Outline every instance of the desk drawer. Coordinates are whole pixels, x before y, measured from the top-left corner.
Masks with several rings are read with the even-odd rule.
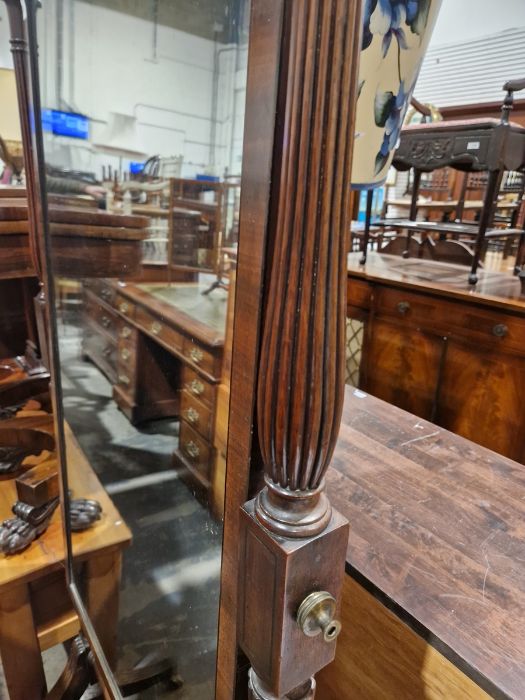
[[[120,370],[134,373],[136,365],[136,344],[127,340],[123,340],[119,338],[117,348],[117,362]]]
[[[85,294],[84,299],[84,310],[89,319],[105,330],[107,333],[116,338],[118,322],[118,316],[109,308],[101,304],[96,297],[90,294]]]
[[[196,398],[185,389],[181,394],[181,417],[197,431],[201,436],[207,440],[211,440],[212,430],[212,412],[210,408]]]
[[[203,346],[198,343],[196,343],[189,338],[185,338],[183,353],[185,358],[190,362],[212,376],[218,378],[219,373],[217,370],[218,359],[211,353],[203,348]]]
[[[133,319],[135,316],[135,307],[134,303],[122,295],[116,292],[115,299],[115,307],[118,312],[124,316]]]
[[[90,279],[85,281],[84,279],[83,286],[90,290],[95,295],[110,305],[113,305],[115,298],[116,290],[112,284],[103,279]]]
[[[205,380],[189,367],[185,366],[183,370],[183,387],[188,393],[206,404],[212,409],[215,405],[216,385],[210,383]]]
[[[86,355],[103,371],[111,382],[115,381],[116,374],[117,354],[117,347],[115,341],[102,334],[97,332],[92,324],[88,323],[84,329],[82,344],[82,352]]]
[[[169,326],[162,322],[156,317],[145,309],[141,307],[137,307],[136,314],[136,322],[146,333],[159,339],[170,348],[179,352],[183,350],[183,336]]]
[[[130,371],[127,367],[123,367],[119,364],[117,368],[116,379],[115,383],[119,386],[122,391],[129,396],[133,396],[135,389],[135,380],[134,371]]]
[[[119,318],[117,328],[117,335],[119,340],[127,341],[131,343],[136,345],[137,341],[137,331],[135,327],[123,320]]]
[[[210,479],[211,465],[211,447],[185,420],[181,420],[180,424],[179,449],[186,459],[198,473],[208,480]]]

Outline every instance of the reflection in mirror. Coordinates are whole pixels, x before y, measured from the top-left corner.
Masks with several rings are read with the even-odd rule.
[[[137,3],[130,0],[75,0],[69,3],[46,2],[38,13],[40,76],[53,271],[67,450],[67,474],[71,498],[93,499],[101,506],[76,502],[73,514],[91,527],[72,534],[75,580],[110,665],[118,674],[164,658],[164,680],[171,679],[158,697],[213,698],[214,693],[229,390],[228,381],[238,223],[247,46],[248,0]]]

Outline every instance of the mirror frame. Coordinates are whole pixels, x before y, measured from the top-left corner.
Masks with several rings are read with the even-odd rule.
[[[245,501],[259,490],[262,466],[253,448],[256,443],[255,400],[268,241],[267,229],[271,220],[270,197],[278,93],[277,89],[283,37],[286,33],[284,22],[286,0],[251,0],[239,222],[239,244],[236,277],[236,309],[234,321],[229,418],[216,664],[215,697],[219,700],[232,699],[238,681],[246,688],[246,677],[237,677],[238,660],[236,607],[238,584],[239,558],[238,536],[240,508]],[[68,492],[60,367],[59,363],[53,273],[50,261],[50,234],[47,222],[47,199],[39,85],[37,27],[36,16],[39,0],[4,0],[8,7],[20,113],[28,188],[30,235],[35,265],[42,287],[42,308],[45,317],[40,335],[45,361],[52,375],[51,389],[57,444],[57,456],[60,468],[61,506],[65,546],[65,564],[67,586],[83,630],[93,652],[100,682],[106,697],[120,698],[121,694],[105,656],[74,579],[68,499],[63,496]],[[247,664],[241,661],[241,668],[247,672]]]

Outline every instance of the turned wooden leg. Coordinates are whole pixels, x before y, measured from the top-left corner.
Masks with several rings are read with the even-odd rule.
[[[89,559],[86,563],[86,606],[110,666],[115,670],[117,658],[117,633],[122,556],[119,550]]]
[[[40,700],[46,694],[47,690],[41,654],[30,601],[29,584],[21,584],[14,587],[0,592],[0,653],[10,700]]]

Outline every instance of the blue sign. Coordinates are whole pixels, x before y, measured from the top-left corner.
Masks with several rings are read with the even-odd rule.
[[[87,140],[89,137],[89,121],[87,117],[79,114],[56,110],[44,109],[42,112],[42,126],[43,130],[58,135]]]

